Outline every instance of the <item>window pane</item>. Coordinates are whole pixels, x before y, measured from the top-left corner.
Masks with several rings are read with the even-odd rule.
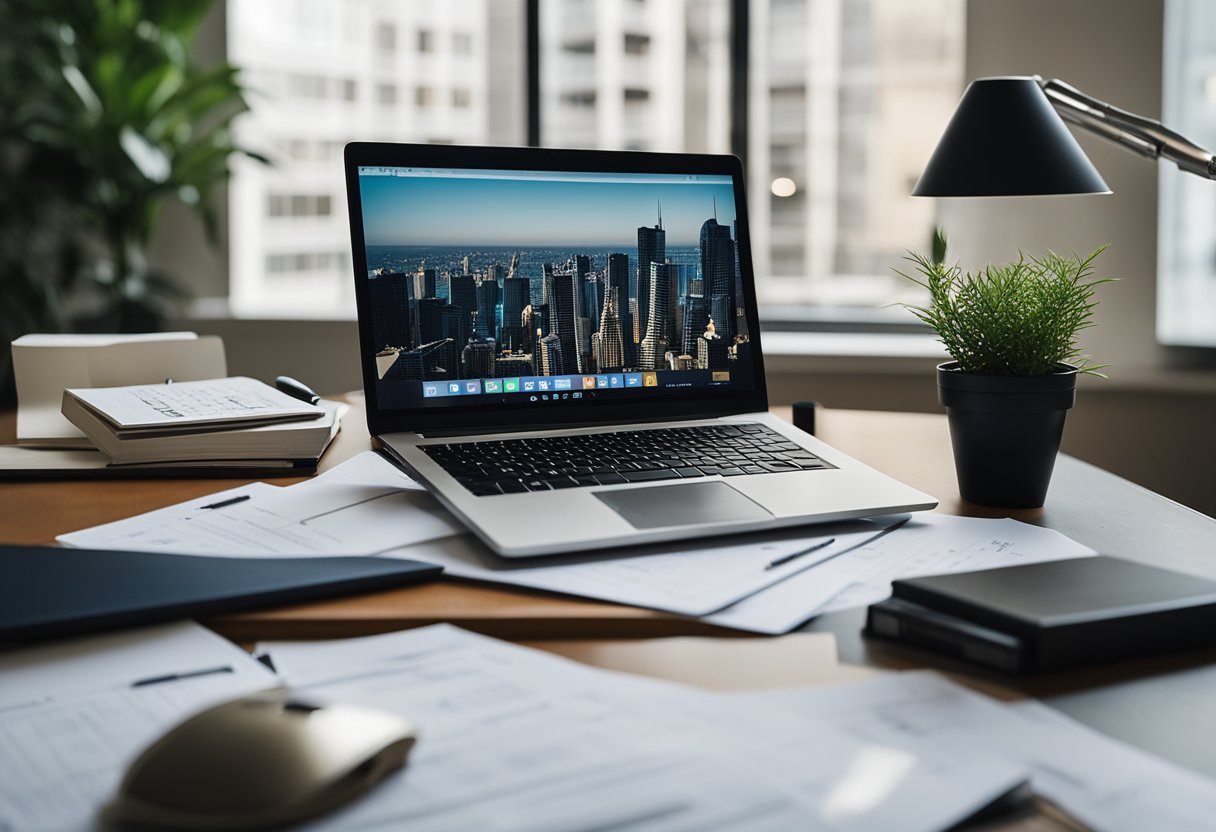
[[[244,314],[354,315],[349,236],[342,162],[342,145],[351,140],[522,145],[525,139],[526,109],[524,97],[525,45],[523,0],[442,0],[388,3],[371,0],[261,0],[249,2],[228,1],[227,8],[229,56],[255,91],[250,97],[251,111],[235,125],[241,143],[271,156],[271,167],[236,159],[230,191],[230,300],[235,311]]]
[[[542,143],[551,146],[698,152],[728,152],[730,87],[729,56],[729,3],[724,0],[540,0]]]
[[[749,178],[753,252],[761,304],[884,305],[910,291],[907,284],[891,272],[909,248],[928,251],[934,220],[934,201],[908,196],[963,90],[964,0],[751,0]]]
[[[1161,163],[1159,177],[1159,217],[1158,340],[1169,345],[1216,346],[1216,238],[1211,231],[1216,225],[1216,191],[1210,181],[1182,172],[1171,164]],[[1168,0],[1166,7],[1162,122],[1207,149],[1216,148],[1216,4],[1194,0]]]

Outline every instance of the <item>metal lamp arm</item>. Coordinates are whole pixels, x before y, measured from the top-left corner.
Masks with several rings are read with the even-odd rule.
[[[1093,97],[1058,79],[1043,79],[1036,76],[1037,81],[1058,113],[1066,120],[1149,158],[1164,158],[1176,164],[1180,169],[1205,178],[1216,179],[1216,156],[1157,121],[1125,111]]]

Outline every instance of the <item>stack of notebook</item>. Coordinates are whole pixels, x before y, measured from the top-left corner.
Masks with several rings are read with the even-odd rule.
[[[61,413],[109,458],[109,466],[296,469],[312,469],[338,430],[340,417],[346,408],[338,403],[323,401],[315,405],[302,402],[252,378],[238,377],[198,381],[121,387],[65,389]]]

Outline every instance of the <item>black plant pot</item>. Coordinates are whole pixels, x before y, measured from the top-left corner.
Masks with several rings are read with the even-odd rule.
[[[1043,506],[1062,436],[1066,413],[1074,404],[1077,368],[1062,364],[1056,373],[1040,376],[996,376],[962,372],[954,361],[938,366],[939,401],[946,406],[960,492],[964,500],[983,505],[1011,508],[1030,508]]]

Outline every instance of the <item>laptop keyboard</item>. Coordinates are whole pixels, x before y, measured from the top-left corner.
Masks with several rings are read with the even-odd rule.
[[[716,475],[725,477],[834,468],[787,438],[760,424],[692,426],[563,436],[425,445],[421,449],[475,496],[679,479],[693,479]]]

